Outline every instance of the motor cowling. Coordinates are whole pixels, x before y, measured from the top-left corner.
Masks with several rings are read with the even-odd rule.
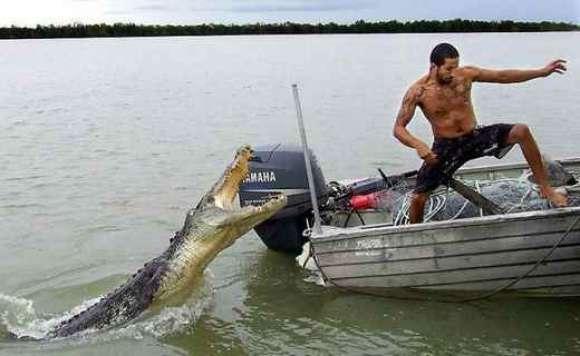
[[[288,202],[285,208],[280,211],[268,220],[255,227],[256,232],[269,249],[299,254],[302,250],[302,245],[306,240],[302,233],[307,226],[305,221],[312,218],[312,207],[303,151],[301,147],[294,145],[275,144],[254,147],[254,152],[248,175],[240,186],[239,197],[241,206],[261,204],[271,196],[282,193],[287,196]],[[309,155],[311,163],[315,189],[319,199],[324,199],[327,193],[327,189],[323,174],[314,154],[310,151]]]

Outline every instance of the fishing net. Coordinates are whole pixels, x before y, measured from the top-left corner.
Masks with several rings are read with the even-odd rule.
[[[548,200],[541,197],[538,187],[532,180],[529,172],[518,178],[487,181],[472,181],[468,182],[473,189],[499,206],[507,213],[545,210],[555,208]],[[424,217],[424,222],[450,220],[473,217],[484,216],[484,211],[456,192],[448,188],[442,192],[431,194],[425,206]],[[393,225],[403,225],[409,223],[409,211],[411,196],[409,189],[405,193],[401,193],[397,200],[392,203]],[[574,193],[580,190],[578,185],[567,187],[569,200],[569,206],[580,206],[580,195]]]

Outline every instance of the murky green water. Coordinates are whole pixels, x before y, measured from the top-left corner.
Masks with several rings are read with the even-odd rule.
[[[251,232],[211,263],[202,288],[184,307],[166,309],[159,315],[142,318],[126,326],[78,338],[45,342],[10,341],[5,331],[40,334],[78,305],[83,305],[116,286],[166,247],[173,231],[181,226],[185,213],[221,173],[239,145],[298,141],[290,84],[298,82],[302,90],[303,107],[312,146],[328,179],[372,175],[379,166],[392,173],[416,168],[420,162],[414,153],[396,142],[391,135],[392,124],[404,89],[427,69],[428,52],[440,40],[458,45],[464,63],[493,67],[537,67],[558,56],[570,60],[568,74],[517,85],[474,85],[474,100],[480,123],[523,122],[530,124],[544,152],[558,158],[578,156],[580,96],[579,33],[548,34],[478,34],[168,38],[0,41],[0,337],[0,354],[100,355],[105,354],[422,354],[511,355],[580,353],[580,302],[556,300],[496,300],[469,305],[391,300],[349,294],[320,287],[287,256],[267,250]],[[429,141],[428,127],[419,114],[410,129]],[[521,155],[514,151],[505,159],[520,162]]]

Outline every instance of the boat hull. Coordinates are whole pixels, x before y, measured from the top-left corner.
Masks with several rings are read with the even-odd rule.
[[[464,292],[476,295],[495,291],[512,292],[533,296],[580,296],[580,207],[463,219],[404,226],[372,225],[344,228],[325,226],[322,234],[310,238],[319,267],[323,273],[334,285],[347,288],[392,289],[409,289],[426,291]]]

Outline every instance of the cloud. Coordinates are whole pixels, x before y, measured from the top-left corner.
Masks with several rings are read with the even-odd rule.
[[[240,4],[240,1],[233,1],[219,5],[215,5],[217,1],[211,3],[213,4],[199,5],[190,8],[194,11],[246,13],[275,13],[298,12],[332,12],[347,11],[366,10],[376,8],[378,4],[378,0],[361,0],[357,1],[347,0],[338,0],[332,1],[322,0],[300,1],[294,1],[259,0],[255,1],[248,1],[244,4]]]
[[[232,11],[237,12],[324,12],[329,11],[362,10],[376,7],[378,1],[346,1],[317,1],[301,2],[294,4],[271,2],[248,5],[236,5],[232,7]]]
[[[137,11],[173,11],[177,10],[175,8],[159,4],[152,4],[150,5],[145,5],[134,7],[133,9]]]
[[[222,23],[282,22],[287,21],[316,23],[321,22],[332,22],[347,23],[361,19],[372,21],[396,19],[402,21],[462,18],[468,19],[497,20],[508,19],[522,21],[563,21],[580,23],[580,0],[485,0],[482,7],[482,0],[448,0],[444,1],[426,0],[279,0],[73,0],[0,0],[3,4],[0,25],[8,26],[12,25],[59,24],[74,22],[128,22],[158,24],[185,24],[209,22]]]

